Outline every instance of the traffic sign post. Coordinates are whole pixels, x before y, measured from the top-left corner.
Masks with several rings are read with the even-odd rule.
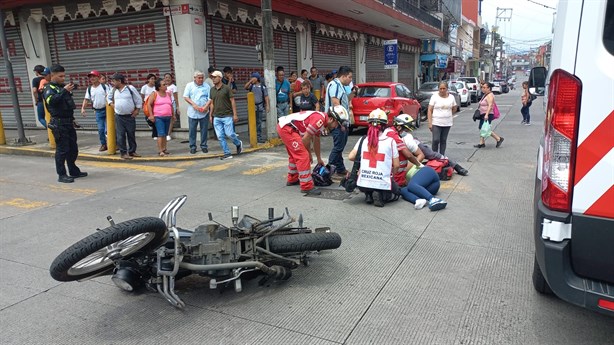
[[[398,68],[398,40],[394,39],[392,40],[388,40],[384,41],[384,69],[394,69]]]

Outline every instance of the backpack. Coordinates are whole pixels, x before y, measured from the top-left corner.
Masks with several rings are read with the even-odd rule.
[[[89,93],[90,97],[90,101],[91,101],[92,95],[91,91],[92,87],[91,85],[89,86],[88,86],[86,94],[87,96]],[[100,84],[103,88],[103,89],[106,94],[107,89],[106,85],[104,83],[100,83]],[[91,102],[92,104],[92,109],[96,109],[93,106],[93,102]]]
[[[143,108],[142,108],[146,118],[153,116],[153,108],[150,108],[149,105],[149,100],[152,95],[157,94],[157,91],[153,91],[151,94],[146,97],[144,101]],[[155,102],[156,96],[153,96],[153,102]]]
[[[136,109],[136,103],[133,98],[134,92],[132,89],[131,85],[126,85],[126,86],[129,90],[131,97],[131,98],[133,101],[135,109]],[[114,101],[114,94],[117,89],[118,88],[113,87],[111,91],[110,90],[111,95],[110,100],[112,104]]]
[[[441,159],[433,159],[428,161],[425,165],[435,170],[439,177],[440,181],[445,181],[450,180],[453,174],[453,168],[449,165],[449,159],[443,158]]]

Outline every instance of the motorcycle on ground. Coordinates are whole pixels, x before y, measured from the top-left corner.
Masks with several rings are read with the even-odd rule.
[[[331,232],[328,227],[312,229],[303,226],[303,218],[301,214],[297,219],[290,216],[287,207],[283,216],[275,217],[273,208],[268,209],[268,218],[261,220],[245,214],[239,222],[239,209],[236,205],[231,208],[232,226],[225,226],[215,221],[209,212],[209,222],[191,230],[176,227],[176,214],[186,201],[188,197],[184,195],[171,200],[160,212],[159,217],[143,217],[115,224],[109,215],[107,219],[111,225],[75,243],[60,254],[50,265],[50,275],[58,281],[83,281],[103,275],[112,275],[111,279],[121,289],[132,292],[144,287],[158,292],[175,307],[182,308],[186,305],[175,293],[175,280],[194,274],[209,277],[209,289],[233,284],[236,292],[242,291],[241,276],[249,272],[262,275],[261,285],[268,280],[288,280],[292,274],[291,270],[308,264],[311,252],[338,248],[341,244],[340,234]]]

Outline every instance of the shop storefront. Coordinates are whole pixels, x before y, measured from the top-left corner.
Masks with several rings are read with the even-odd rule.
[[[429,54],[422,54],[420,58],[421,64],[422,82],[437,81],[447,79],[447,73],[446,71],[448,63],[448,55],[431,53]]]

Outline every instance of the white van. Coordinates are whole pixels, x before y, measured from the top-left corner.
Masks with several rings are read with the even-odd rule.
[[[533,68],[529,81],[529,91],[535,95],[543,95],[546,117],[538,157],[534,205],[535,262],[533,276],[534,287],[541,293],[553,293],[562,299],[580,306],[614,316],[614,0],[567,0],[559,2],[549,69]]]

